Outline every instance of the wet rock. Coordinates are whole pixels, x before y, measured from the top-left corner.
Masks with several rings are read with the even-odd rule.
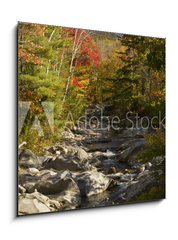
[[[93,167],[97,168],[100,168],[102,166],[102,162],[98,159],[94,158],[95,159],[90,159],[89,161],[89,165],[90,163]]]
[[[135,163],[135,157],[138,153],[141,149],[142,150],[145,145],[146,142],[145,139],[132,139],[134,140],[130,140],[125,143],[122,144],[119,148],[119,150],[117,154],[116,154],[119,161],[127,162],[128,163],[134,165]]]
[[[139,194],[145,191],[147,187],[154,186],[154,184],[157,184],[159,176],[156,172],[152,171],[145,170],[145,171],[139,174],[133,181],[129,182],[127,189],[126,188],[123,194],[123,199],[124,203],[125,201],[127,202],[129,201]]]
[[[130,174],[126,173],[128,174],[124,174],[120,176],[120,181],[122,182],[126,182],[133,181],[136,176],[136,174]]]
[[[114,158],[115,157],[115,153],[107,149],[106,151],[101,151],[103,152],[99,151],[96,151],[92,153],[90,153],[92,158]]]
[[[145,164],[145,168],[148,170],[154,165],[150,162],[148,162]]]
[[[76,181],[80,189],[81,194],[85,196],[89,196],[97,194],[105,191],[110,185],[113,181],[113,180],[108,178],[103,174],[102,173],[97,171],[98,170],[93,170],[91,171],[86,171],[82,173],[75,174],[72,174],[72,176]]]
[[[113,179],[118,178],[119,178],[124,174],[122,172],[118,172],[116,173],[109,173],[108,172],[107,177],[111,178],[115,178]]]
[[[103,152],[99,151],[94,151],[96,152],[91,153],[92,158],[102,157],[103,156]]]
[[[118,173],[112,173],[107,175],[107,177],[111,178],[112,179],[116,180],[120,183],[121,182],[128,182],[132,181],[136,178],[137,174],[131,174],[127,173],[125,174],[121,172],[116,172]]]

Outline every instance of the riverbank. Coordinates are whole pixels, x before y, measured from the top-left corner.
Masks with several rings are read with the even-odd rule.
[[[133,200],[138,201],[146,201],[148,196],[144,199],[143,193],[149,194],[150,189],[159,188],[164,189],[164,164],[165,160],[164,156],[158,156],[144,164],[137,159],[138,153],[145,147],[146,141],[143,135],[140,134],[140,129],[128,129],[115,133],[108,130],[75,129],[74,131],[68,130],[63,133],[63,141],[51,147],[46,148],[46,155],[38,157],[24,146],[20,146],[19,153],[19,215],[33,214],[43,212],[60,211],[73,209],[115,205],[132,202]],[[164,192],[159,195],[155,198],[164,198]]]

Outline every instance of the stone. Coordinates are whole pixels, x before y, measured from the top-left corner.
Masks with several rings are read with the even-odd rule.
[[[27,149],[19,149],[18,154],[19,161],[19,165],[20,167],[31,168],[38,168],[39,166],[39,162],[38,158],[31,150]]]
[[[58,157],[46,159],[43,163],[42,165],[47,169],[51,169],[52,168],[59,171],[62,170],[79,171],[85,168],[86,166],[82,164],[81,164],[79,160],[77,162],[77,158],[75,161],[74,159],[69,157],[67,158],[65,158],[61,156],[56,156]]]
[[[27,170],[31,173],[29,174],[35,175],[39,174],[39,170],[35,168],[30,168]]]
[[[101,160],[97,159],[90,159],[89,161],[90,165],[91,165],[96,168],[100,168],[102,165],[102,164]]]
[[[113,180],[106,177],[103,173],[99,172],[95,169],[91,171],[87,171],[77,174],[72,174],[73,179],[74,178],[78,185],[80,189],[81,194],[85,196],[91,196],[105,191],[110,185],[113,181]]]
[[[19,185],[19,194],[23,194],[27,191],[26,190],[23,186]]]
[[[79,188],[75,181],[73,179],[68,179],[68,185],[59,193],[58,194],[48,195],[50,199],[54,200],[58,202],[61,202],[63,206],[63,209],[75,209],[75,208],[80,206],[81,202],[81,196]],[[66,179],[62,180],[66,183],[67,180]],[[69,181],[70,180],[70,183]]]
[[[136,196],[141,193],[147,188],[151,186],[155,186],[153,185],[156,184],[158,180],[156,175],[154,171],[151,172],[147,170],[142,173],[139,174],[134,180],[129,182],[127,188],[127,190],[126,188],[123,195],[124,195],[123,201],[125,202],[125,201],[127,202],[134,198]],[[122,201],[121,202],[122,204]]]
[[[77,148],[77,153],[76,153],[78,158],[83,161],[83,160],[87,160],[88,159],[88,155],[86,151],[85,150],[81,148]]]
[[[55,206],[57,202],[62,203],[63,207],[64,208],[68,209],[75,208],[80,205],[81,199],[79,187],[72,177],[70,171],[63,171],[59,172],[50,170],[42,170],[36,175],[31,175],[27,173],[22,174],[20,178],[19,177],[20,182],[26,190],[27,193],[34,193],[36,190],[41,193],[45,195],[50,197],[50,199],[55,201]]]
[[[21,195],[19,198],[18,212],[21,214],[25,215],[28,214],[34,214],[39,213],[50,212],[51,211],[50,207],[49,198],[39,193],[32,193],[34,194],[29,194]]]
[[[126,162],[132,165],[135,165],[135,157],[138,153],[141,149],[142,150],[145,145],[146,141],[147,140],[140,138],[136,138],[138,139],[133,139],[128,141],[127,143],[123,143],[119,148],[119,150],[117,154],[117,157],[120,162]]]

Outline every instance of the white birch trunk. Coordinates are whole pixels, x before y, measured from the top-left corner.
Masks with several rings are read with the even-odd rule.
[[[77,40],[78,29],[76,29],[75,33],[74,42],[72,50],[72,55],[70,64],[69,73],[69,74],[66,85],[65,92],[62,102],[63,103],[65,102],[69,89],[69,87],[71,80],[73,76],[76,65],[74,66],[73,67],[73,62],[77,54],[77,53],[81,46],[83,41],[88,35],[86,35],[82,40],[81,37],[82,39],[82,34],[85,32],[83,31],[82,30],[79,36],[78,41]]]
[[[51,34],[48,40],[48,42],[51,42],[51,40],[54,34],[56,29],[54,27],[54,29]],[[49,71],[50,64],[51,60],[49,59],[48,61],[48,65],[46,71],[46,75],[48,75]]]

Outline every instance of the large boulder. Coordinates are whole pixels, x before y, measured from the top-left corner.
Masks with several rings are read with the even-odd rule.
[[[130,164],[131,165],[135,165],[135,157],[137,156],[138,152],[142,150],[144,148],[146,141],[145,139],[140,139],[136,138],[138,139],[133,139],[129,140],[126,142],[120,145],[118,149],[119,150],[116,155],[118,160],[118,161],[122,162],[126,162]]]
[[[62,203],[63,207],[68,209],[75,208],[80,205],[81,200],[80,191],[76,183],[71,176],[70,172],[68,171],[63,171],[59,172],[50,170],[42,170],[34,175],[29,172],[31,171],[25,172],[27,173],[20,174],[19,179],[20,185],[24,187],[25,188],[27,193],[32,193],[37,190],[37,191],[50,197],[50,199],[57,201],[61,203]]]
[[[60,192],[67,188],[70,184],[72,182],[73,184],[73,180],[68,177],[69,171],[63,171],[59,172],[50,170],[41,170],[35,175],[30,172],[30,171],[23,173],[19,175],[19,182],[21,186],[25,187],[26,191],[31,193],[35,191],[35,189],[44,194],[55,194]]]
[[[65,186],[61,192],[57,194],[48,195],[50,199],[57,201],[63,204],[63,209],[67,210],[68,209],[74,209],[80,206],[81,202],[81,196],[79,188],[74,180],[70,178],[71,179],[63,180],[63,186],[65,183]]]
[[[70,156],[74,156],[78,158],[79,160],[84,161],[82,160],[87,160],[89,157],[88,153],[85,151],[83,147],[79,146],[75,143],[71,144],[72,143],[62,143],[64,144],[59,144],[48,148],[46,149],[48,153],[51,153],[57,155],[61,155],[66,157]]]
[[[91,167],[87,161],[81,161],[78,159],[71,156],[64,157],[62,156],[58,156],[56,157],[49,157],[44,161],[42,165],[47,169],[51,169],[52,168],[59,171],[62,170],[78,171],[85,170]]]
[[[81,170],[81,168],[79,164],[79,163],[74,160],[70,158],[70,160],[68,157],[68,159],[61,156],[56,156],[58,157],[49,157],[43,162],[42,166],[47,169],[54,169],[60,171],[60,170],[64,170],[77,171]]]
[[[47,212],[56,211],[62,209],[62,204],[59,203],[59,202],[51,200],[46,196],[36,191],[35,192],[30,194],[26,193],[19,196],[18,207],[18,209],[19,215],[34,214],[39,213],[43,213]]]
[[[110,185],[114,181],[111,179],[106,177],[103,173],[99,172],[95,169],[91,170],[93,171],[86,171],[82,173],[73,173],[72,176],[74,178],[78,185],[80,189],[81,194],[84,196],[89,196],[101,193],[105,191]]]
[[[138,174],[137,177],[136,177],[130,181],[124,182],[120,182],[118,185],[120,189],[119,190],[117,197],[117,202],[119,203],[123,203],[131,201],[135,197],[147,190],[149,188],[158,184],[160,180],[160,175],[162,175],[165,173],[158,171],[152,171],[146,170],[143,172]]]

